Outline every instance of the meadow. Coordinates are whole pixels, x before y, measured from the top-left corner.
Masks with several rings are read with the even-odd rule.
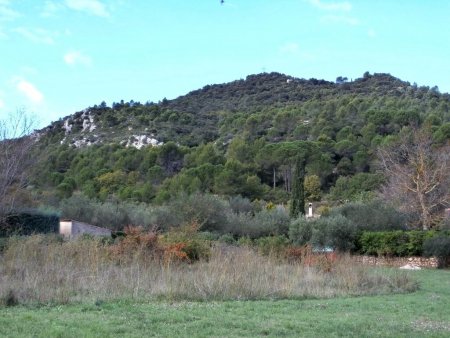
[[[4,337],[132,337],[155,336],[230,337],[278,336],[314,337],[448,337],[450,333],[450,319],[448,311],[450,303],[450,270],[423,270],[409,272],[420,282],[420,289],[414,293],[355,297],[339,297],[330,299],[242,301],[150,301],[128,300],[105,302],[85,302],[66,305],[41,305],[0,308],[0,335]]]
[[[148,253],[141,252],[120,260],[110,252],[111,245],[88,239],[71,242],[59,242],[39,235],[15,241],[1,256],[0,290],[2,298],[0,309],[0,337],[100,337],[185,336],[203,337],[220,336],[296,336],[411,337],[447,337],[450,333],[450,319],[448,312],[450,301],[450,270],[403,271],[359,266],[348,256],[341,257],[330,266],[319,262],[315,265],[288,262],[277,257],[263,256],[249,248],[213,247],[208,259],[192,263],[162,260],[148,260]]]

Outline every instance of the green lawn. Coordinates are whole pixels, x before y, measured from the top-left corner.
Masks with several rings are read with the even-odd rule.
[[[206,337],[214,336],[225,337],[281,336],[330,337],[344,336],[365,337],[450,337],[450,271],[431,270],[411,271],[420,281],[421,289],[415,293],[394,295],[318,300],[200,302],[143,302],[127,301],[106,303],[32,307],[19,306],[0,309],[0,337],[118,337],[173,336]]]

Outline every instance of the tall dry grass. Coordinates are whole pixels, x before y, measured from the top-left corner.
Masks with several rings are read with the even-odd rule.
[[[53,303],[123,299],[219,300],[277,299],[288,298],[325,298],[338,296],[359,295],[393,292],[404,292],[414,290],[417,284],[404,272],[383,272],[357,265],[349,256],[341,257],[328,272],[316,267],[305,266],[300,263],[290,263],[258,255],[253,249],[234,247],[213,247],[210,259],[191,264],[151,259],[144,251],[136,252],[129,260],[119,260],[112,254],[109,246],[97,240],[88,239],[66,242],[51,240],[44,236],[37,235],[28,238],[12,240],[0,257],[0,297],[4,304]]]

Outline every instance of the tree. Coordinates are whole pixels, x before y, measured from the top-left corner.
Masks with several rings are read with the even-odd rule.
[[[30,153],[32,147],[36,139],[29,135],[32,131],[35,123],[24,111],[19,110],[16,114],[12,114],[7,118],[0,121],[0,224],[3,217],[14,210],[18,196],[23,191],[26,186],[28,177],[28,170],[32,163],[32,157]]]
[[[304,191],[305,171],[305,160],[299,156],[297,159],[294,175],[293,185],[291,206],[290,211],[290,217],[296,218],[300,214],[305,214],[305,195]]]
[[[383,197],[404,211],[418,214],[420,223],[423,230],[430,229],[442,216],[442,209],[450,204],[450,144],[438,147],[433,144],[431,130],[425,129],[413,129],[409,131],[403,130],[400,135],[399,140],[381,148],[378,153],[381,166],[387,178],[387,182],[384,186],[382,192]]]
[[[307,177],[306,175],[304,182],[305,196],[308,201],[319,201],[321,197],[321,193],[320,186],[321,188],[320,179],[317,175],[308,175]]]

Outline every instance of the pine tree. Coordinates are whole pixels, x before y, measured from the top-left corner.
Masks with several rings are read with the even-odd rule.
[[[296,218],[300,214],[305,214],[305,200],[304,191],[305,169],[305,163],[304,159],[299,156],[297,159],[296,164],[294,175],[293,183],[292,196],[291,202],[290,215],[292,218]]]

